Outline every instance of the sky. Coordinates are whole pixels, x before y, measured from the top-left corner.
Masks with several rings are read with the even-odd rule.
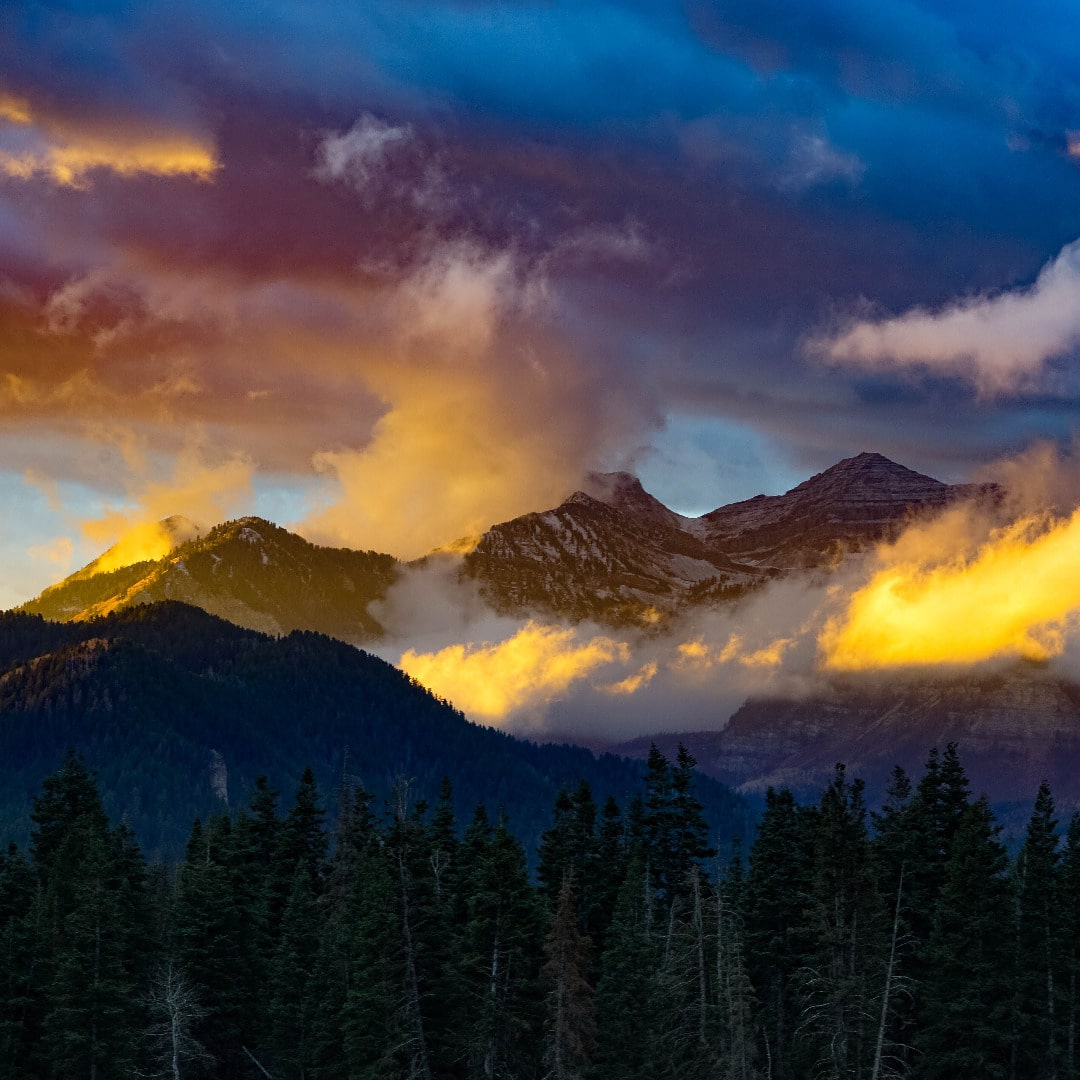
[[[759,492],[778,493],[840,459],[870,449],[951,482],[1043,440],[1071,443],[1080,413],[1080,24],[1066,3],[945,2],[554,0],[402,0],[123,4],[18,0],[0,11],[0,608],[25,600],[143,522],[179,512],[203,524],[255,512],[322,542],[414,556],[523,512],[555,505],[591,470],[629,468],[665,503],[692,515]]]

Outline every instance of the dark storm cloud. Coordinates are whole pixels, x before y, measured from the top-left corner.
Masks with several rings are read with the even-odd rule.
[[[102,416],[135,426],[149,442],[174,447],[192,425],[259,465],[310,472],[313,457],[355,470],[381,429],[404,439],[455,383],[482,387],[463,406],[522,418],[521,446],[548,475],[545,498],[580,469],[640,459],[666,416],[710,417],[788,441],[791,459],[819,466],[860,449],[877,449],[950,478],[1038,433],[1069,435],[1079,388],[1060,365],[1054,381],[986,401],[960,380],[823,366],[803,344],[858,313],[878,319],[1024,286],[1080,231],[1080,78],[1076,22],[1064,6],[948,3],[755,3],[373,1],[365,4],[265,2],[227,5],[205,1],[155,5],[19,3],[0,14],[0,289],[6,350],[0,409],[6,429],[71,429]],[[495,424],[469,468],[516,436],[514,425]],[[417,338],[410,301],[442,312]],[[493,498],[490,516],[510,512],[506,500]],[[408,375],[391,379],[387,355]]]

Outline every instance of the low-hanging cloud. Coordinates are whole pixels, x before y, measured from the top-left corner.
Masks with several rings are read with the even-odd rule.
[[[1015,458],[987,467],[984,476],[1002,485],[999,499],[975,499],[955,506],[931,520],[913,524],[893,543],[879,546],[862,581],[839,596],[840,608],[825,625],[818,638],[823,666],[834,671],[894,670],[950,665],[957,666],[1023,658],[1043,662],[1062,656],[1080,618],[1080,462],[1074,450],[1066,454],[1048,444],[1037,444]]]
[[[936,311],[918,307],[896,317],[860,319],[832,334],[810,341],[809,349],[832,364],[874,370],[899,370],[943,374],[967,379],[984,396],[1007,394],[1041,382],[1048,361],[1065,355],[1080,342],[1080,241],[1074,241],[1043,267],[1032,286],[960,299]]]
[[[401,668],[437,694],[448,699],[474,719],[486,723],[501,721],[519,710],[535,710],[567,691],[571,684],[592,674],[596,669],[628,657],[628,646],[607,636],[595,636],[581,641],[575,629],[546,626],[530,621],[515,634],[503,641],[451,645],[435,653],[404,652],[400,661]]]

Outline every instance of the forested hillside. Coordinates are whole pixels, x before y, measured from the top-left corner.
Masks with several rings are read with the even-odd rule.
[[[478,808],[462,823],[448,785],[433,808],[415,802],[410,785],[400,784],[387,814],[375,813],[371,794],[357,786],[331,836],[315,777],[305,773],[285,814],[269,784],[257,782],[249,806],[195,824],[179,867],[147,866],[127,826],[110,826],[87,768],[71,755],[35,799],[30,847],[0,857],[0,1075],[16,1080],[44,1077],[187,1077],[480,1080],[689,1080],[828,1077],[873,1080],[885,1078],[1075,1077],[1080,955],[1080,817],[1059,832],[1049,789],[1039,790],[1022,849],[1010,863],[985,798],[973,799],[954,747],[932,755],[917,785],[898,770],[886,809],[868,816],[859,783],[841,767],[816,803],[800,806],[788,791],[770,791],[763,823],[747,858],[713,859],[693,784],[692,758],[650,754],[644,799],[598,805],[586,784],[559,795],[542,841],[537,884],[531,883],[512,823]]]
[[[483,802],[494,820],[501,803],[513,809],[514,828],[532,859],[558,787],[586,779],[599,797],[628,798],[641,789],[642,763],[575,747],[532,744],[474,724],[387,663],[339,641],[304,631],[277,639],[239,627],[177,602],[132,608],[92,622],[60,625],[26,614],[0,614],[0,842],[26,839],[33,794],[68,747],[77,748],[97,771],[104,807],[111,818],[126,820],[149,855],[180,858],[192,819],[246,802],[260,773],[284,791],[293,788],[305,763],[310,763],[336,817],[341,787],[355,779],[372,792],[381,811],[399,775],[412,780],[415,797],[435,800],[443,776],[454,776],[456,808],[460,814]],[[714,843],[747,833],[749,812],[744,802],[718,782],[702,778],[699,790]]]

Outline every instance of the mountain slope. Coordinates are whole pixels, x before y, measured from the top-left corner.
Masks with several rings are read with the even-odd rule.
[[[994,489],[948,485],[897,464],[878,454],[865,453],[845,460],[780,496],[758,496],[690,520],[674,513],[645,492],[635,478],[622,473],[593,477],[589,492],[578,491],[552,511],[520,517],[491,528],[465,560],[465,573],[479,581],[493,605],[502,612],[546,611],[573,619],[590,618],[609,623],[649,623],[691,605],[730,599],[782,573],[830,565],[845,552],[856,551],[895,534],[916,514],[932,513],[959,498],[992,493]]]
[[[986,792],[996,804],[1028,803],[1042,779],[1049,781],[1061,808],[1080,805],[1080,687],[1023,664],[1002,673],[887,683],[872,679],[839,680],[815,696],[800,699],[756,698],[744,703],[722,731],[669,733],[613,746],[615,752],[644,757],[653,738],[665,750],[683,741],[698,758],[700,769],[746,793],[761,793],[769,786],[787,786],[808,795],[821,790],[838,761],[866,780],[872,799],[881,797],[895,764],[915,775],[920,774],[929,749],[955,741],[976,793]]]
[[[579,490],[554,510],[526,515],[491,528],[465,559],[465,574],[480,581],[497,610],[509,612],[545,610],[576,620],[589,618],[611,624],[650,622],[656,613],[669,611],[703,585],[745,587],[758,577],[756,568],[740,565],[680,526],[681,519],[645,494],[636,480],[616,473],[621,497],[609,502]],[[627,489],[651,501],[655,506],[628,503]]]
[[[257,775],[264,774],[288,797],[306,763],[314,768],[322,790],[333,805],[345,774],[357,777],[382,805],[398,775],[412,779],[413,796],[434,802],[443,775],[453,776],[458,813],[467,821],[479,801],[494,815],[504,803],[515,831],[531,847],[548,824],[558,787],[587,779],[600,799],[611,793],[622,801],[640,788],[641,764],[575,747],[538,746],[471,723],[392,666],[353,647],[319,634],[295,632],[279,640],[243,629],[185,604],[141,605],[93,622],[55,624],[27,614],[0,615],[0,842],[26,837],[31,799],[70,746],[83,753],[97,772],[107,811],[132,823],[145,849],[172,857],[180,854],[193,818],[220,809],[223,777],[231,803],[246,802]],[[745,804],[721,785],[703,777],[699,792],[713,827],[727,839],[749,829]]]
[[[249,517],[221,524],[204,535],[181,543],[163,559],[131,565],[106,573],[95,572],[96,562],[48,589],[18,610],[61,621],[90,619],[129,606],[170,599],[190,603],[241,626],[275,635],[305,628],[351,641],[366,641],[381,634],[381,627],[368,611],[368,604],[383,597],[398,573],[398,562],[390,555],[317,546],[260,518]]]

